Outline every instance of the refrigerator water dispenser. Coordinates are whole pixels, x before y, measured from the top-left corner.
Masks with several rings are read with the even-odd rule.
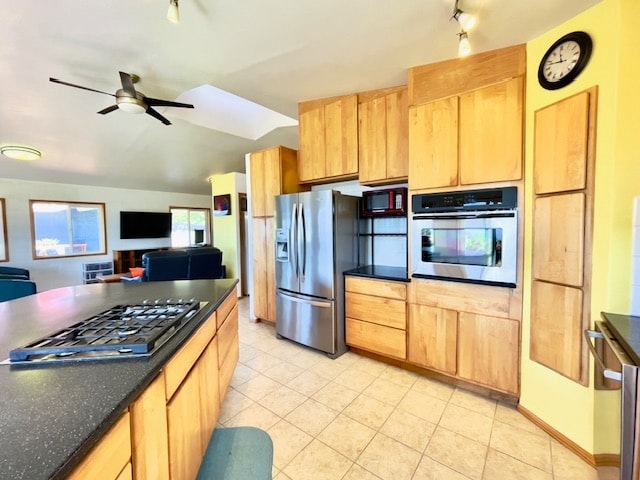
[[[279,262],[289,262],[289,230],[280,228],[281,229],[276,229],[276,260]]]

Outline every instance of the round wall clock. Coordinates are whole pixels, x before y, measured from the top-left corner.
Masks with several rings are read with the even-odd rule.
[[[592,49],[592,41],[590,36],[586,32],[576,31],[563,36],[554,43],[546,52],[541,59],[538,71],[538,81],[542,87],[549,90],[553,90],[561,88],[569,84],[580,74],[587,64],[591,55]]]

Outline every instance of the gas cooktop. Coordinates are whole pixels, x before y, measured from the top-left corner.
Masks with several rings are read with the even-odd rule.
[[[11,351],[9,359],[10,363],[54,362],[142,357],[151,355],[194,316],[207,303],[192,299],[158,299],[154,300],[144,300],[138,304],[118,305],[89,318]]]

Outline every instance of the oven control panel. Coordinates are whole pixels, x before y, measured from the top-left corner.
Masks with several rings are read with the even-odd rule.
[[[512,209],[517,206],[517,187],[507,187],[502,188],[462,191],[428,194],[421,194],[413,195],[412,200],[412,209],[413,213],[441,212],[447,212],[465,210],[487,210]]]

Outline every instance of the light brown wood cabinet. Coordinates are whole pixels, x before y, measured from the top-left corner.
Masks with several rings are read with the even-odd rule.
[[[105,479],[123,480],[132,478],[131,461],[131,449],[130,416],[126,410],[117,422],[98,443],[68,477],[70,480]]]
[[[409,304],[408,333],[408,344],[407,361],[425,367],[430,368],[450,374],[455,376],[457,368],[457,345],[458,315],[457,311],[416,304]]]
[[[301,183],[312,183],[322,181],[329,178],[334,179],[352,179],[357,178],[358,170],[358,121],[357,94],[349,95],[299,103],[299,143],[298,166],[299,179]]]
[[[275,306],[275,258],[274,243],[275,239],[274,220],[275,196],[300,191],[298,180],[298,156],[296,151],[282,146],[251,153],[250,164],[253,249],[253,293],[251,298],[254,308],[254,313],[257,318],[274,323],[276,319]]]
[[[345,291],[346,343],[351,346],[400,359],[406,359],[406,285],[402,282],[369,279],[347,276],[345,280]]]
[[[438,371],[457,378],[512,395],[519,395],[519,369],[521,301],[516,289],[414,278],[409,285],[408,358],[410,363]]]
[[[410,108],[409,135],[410,142],[409,153],[410,170],[409,185],[411,190],[517,180],[522,179],[523,145],[523,77],[516,77],[508,80]]]
[[[534,206],[532,268],[532,296],[530,346],[530,358],[535,361],[583,385],[589,383],[589,365],[588,352],[584,344],[582,331],[590,325],[592,240],[597,94],[597,86],[545,107],[535,112],[534,141]]]
[[[458,339],[458,375],[463,378],[510,393],[517,394],[519,390],[519,348],[520,344],[519,325],[517,321],[464,312],[459,312]]]
[[[406,87],[397,87],[358,94],[358,144],[359,180],[361,184],[372,185],[406,181],[408,176],[408,91]]]

